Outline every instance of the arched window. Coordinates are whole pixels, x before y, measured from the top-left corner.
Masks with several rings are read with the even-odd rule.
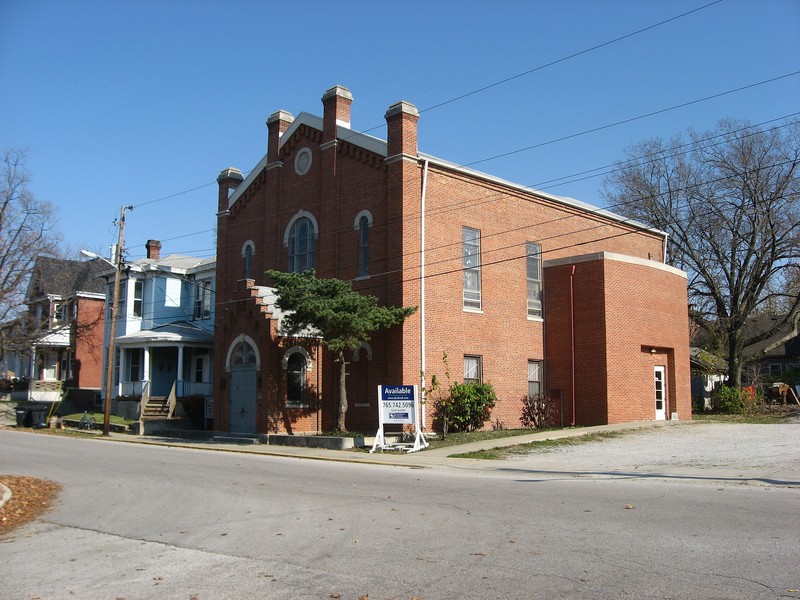
[[[308,217],[302,216],[294,221],[290,229],[288,239],[289,260],[288,267],[288,271],[297,273],[315,268],[316,230],[314,224]]]
[[[370,257],[369,248],[370,229],[373,221],[371,213],[367,210],[363,210],[356,215],[354,222],[354,228],[358,235],[358,271],[357,278],[369,277],[369,261]]]
[[[243,246],[242,250],[242,254],[244,266],[244,279],[253,279],[253,259],[255,247],[252,241],[248,240]]]
[[[359,260],[358,277],[367,277],[369,273],[369,222],[366,216],[362,216],[359,223]]]
[[[257,364],[257,359],[256,354],[253,348],[246,340],[241,339],[234,347],[230,357],[230,367],[244,367]]]
[[[294,352],[288,357],[287,366],[287,404],[290,406],[300,406],[306,403],[307,362],[303,353],[299,352]]]

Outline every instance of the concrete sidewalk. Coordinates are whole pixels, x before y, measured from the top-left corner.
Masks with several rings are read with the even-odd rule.
[[[192,440],[173,437],[145,436],[112,433],[106,441],[167,446],[210,451],[221,451],[307,459],[368,464],[377,464],[419,468],[458,463],[465,464],[465,459],[449,458],[455,454],[512,446],[537,441],[583,436],[587,434],[661,427],[691,423],[687,421],[641,421],[635,422],[560,430],[551,430],[510,437],[486,440],[434,449],[427,449],[412,453],[400,451],[390,451],[369,453],[364,451],[327,449],[261,444],[257,444],[250,441],[235,442],[228,440]]]

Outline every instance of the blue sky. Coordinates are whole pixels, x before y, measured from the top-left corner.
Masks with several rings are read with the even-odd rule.
[[[321,115],[321,95],[336,84],[353,91],[352,127],[385,138],[385,109],[402,98],[420,108],[419,143],[421,151],[521,183],[602,206],[602,177],[573,176],[620,160],[626,147],[652,137],[668,138],[690,127],[703,131],[727,116],[762,124],[800,111],[800,74],[783,77],[800,69],[800,0],[652,1],[380,1],[166,1],[2,0],[0,4],[0,147],[27,147],[32,193],[55,204],[68,253],[84,247],[105,254],[118,233],[113,223],[121,205],[134,205],[126,220],[126,247],[129,259],[141,258],[147,238],[161,239],[164,253],[213,256],[217,174],[230,165],[249,172],[265,153],[267,117],[277,109]]]

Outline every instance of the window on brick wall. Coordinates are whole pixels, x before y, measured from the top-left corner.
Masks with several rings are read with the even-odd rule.
[[[253,263],[255,247],[252,241],[248,240],[243,246],[242,251],[244,274],[244,279],[253,279]]]
[[[543,365],[542,361],[534,360],[528,360],[528,397],[531,398],[542,392],[543,387],[542,370]]]
[[[290,406],[300,406],[306,403],[307,362],[303,353],[299,352],[294,352],[288,357],[287,366],[287,404]]]
[[[471,383],[480,384],[482,381],[482,357],[471,355],[464,355],[464,370],[463,383]]]
[[[358,233],[358,277],[369,277],[370,242],[370,229],[372,225],[372,218],[369,211],[362,211],[356,218],[355,227]]]
[[[541,264],[541,246],[531,242],[526,242],[526,267],[527,289],[527,316],[531,318],[542,318],[542,287]]]
[[[482,306],[481,289],[480,239],[480,231],[467,227],[462,227],[462,257],[463,279],[463,308],[473,310],[481,310]]]
[[[306,217],[301,217],[294,222],[290,229],[288,242],[289,254],[289,258],[288,271],[298,273],[314,268],[315,264],[316,236],[314,225],[310,219]]]

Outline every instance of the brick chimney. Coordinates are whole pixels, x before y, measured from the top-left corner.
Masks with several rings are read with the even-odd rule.
[[[385,115],[388,127],[387,138],[387,160],[399,156],[409,156],[416,159],[418,155],[417,136],[417,126],[419,118],[419,110],[412,104],[405,101],[400,101],[389,107]]]
[[[145,247],[147,251],[147,259],[159,260],[160,256],[160,252],[162,245],[160,241],[151,239],[146,242]]]
[[[267,164],[277,161],[280,144],[280,138],[286,132],[293,122],[294,118],[292,114],[284,110],[280,110],[270,115],[266,122],[268,129],[267,158]]]
[[[218,213],[223,213],[229,209],[229,199],[232,194],[242,182],[244,178],[242,172],[238,169],[234,167],[230,167],[222,171],[217,178],[219,187],[218,198]]]
[[[336,139],[336,125],[350,128],[351,108],[353,97],[349,89],[342,86],[335,86],[324,93],[322,98],[323,108],[323,134],[322,143],[330,142]]]

